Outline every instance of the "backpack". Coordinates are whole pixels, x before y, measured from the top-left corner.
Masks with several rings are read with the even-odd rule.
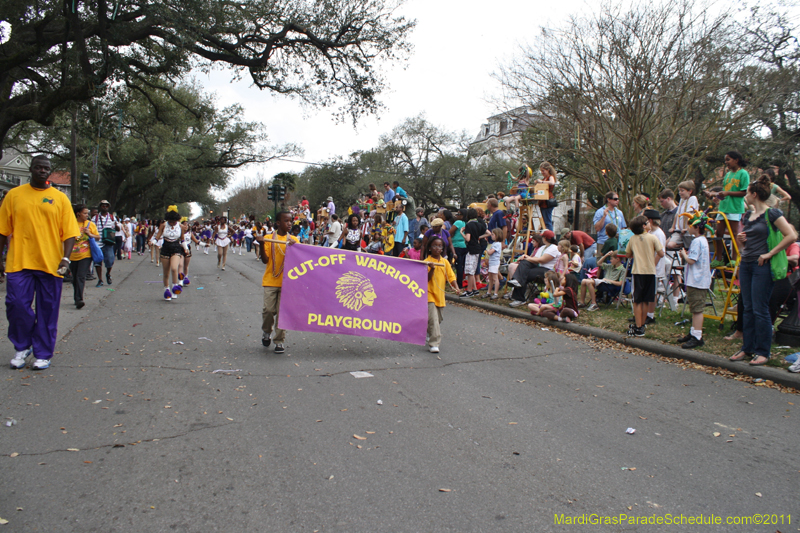
[[[109,214],[110,220],[112,223],[112,227],[104,227],[101,232],[101,239],[103,244],[114,245],[116,244],[116,220],[113,214]],[[99,227],[99,214],[95,216],[95,225]]]
[[[618,240],[618,246],[617,250],[625,253],[629,242],[631,238],[634,235],[631,229],[626,228],[619,231],[617,236]]]

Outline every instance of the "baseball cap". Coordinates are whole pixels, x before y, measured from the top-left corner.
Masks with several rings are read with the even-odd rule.
[[[555,236],[554,232],[550,230],[544,230],[546,231],[542,232],[542,237],[552,242],[554,240]]]
[[[646,209],[643,213],[644,216],[649,219],[659,220],[662,218],[661,217],[658,211],[654,209]]]

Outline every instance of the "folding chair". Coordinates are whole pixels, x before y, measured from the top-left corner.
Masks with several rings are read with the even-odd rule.
[[[629,296],[624,304],[630,303],[631,309],[633,312],[633,302],[632,293],[634,288],[632,274],[633,258],[627,259],[625,279],[625,283],[623,285],[623,289],[616,302],[616,309],[619,309],[620,304],[627,295]]]

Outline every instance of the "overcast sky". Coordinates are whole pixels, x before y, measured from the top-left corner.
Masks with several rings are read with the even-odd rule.
[[[305,150],[304,161],[319,162],[376,146],[380,135],[387,132],[407,118],[422,113],[434,124],[451,131],[467,131],[471,137],[478,134],[480,125],[497,110],[489,101],[498,87],[490,75],[500,63],[515,53],[520,43],[540,38],[539,26],[559,23],[572,14],[588,8],[584,0],[561,0],[555,3],[538,0],[503,0],[499,2],[479,2],[472,0],[410,0],[400,8],[400,13],[418,22],[410,37],[414,50],[405,68],[394,68],[386,73],[389,90],[381,96],[386,108],[379,116],[363,119],[354,130],[351,123],[336,124],[329,109],[305,111],[296,101],[259,90],[246,81],[231,83],[228,72],[217,71],[197,79],[207,90],[217,94],[219,106],[240,103],[246,109],[246,119],[265,123],[272,144],[297,143]],[[301,172],[305,165],[285,162],[273,162],[263,165],[253,165],[237,173],[237,181],[246,175],[253,176],[259,171],[268,178],[280,172]]]

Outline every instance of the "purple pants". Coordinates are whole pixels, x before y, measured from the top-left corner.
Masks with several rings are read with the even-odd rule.
[[[7,274],[7,282],[6,313],[9,324],[8,337],[18,352],[32,347],[34,356],[39,359],[52,359],[57,337],[57,328],[63,279],[41,271],[31,270],[24,270]],[[36,300],[36,309],[31,308],[35,294]]]

